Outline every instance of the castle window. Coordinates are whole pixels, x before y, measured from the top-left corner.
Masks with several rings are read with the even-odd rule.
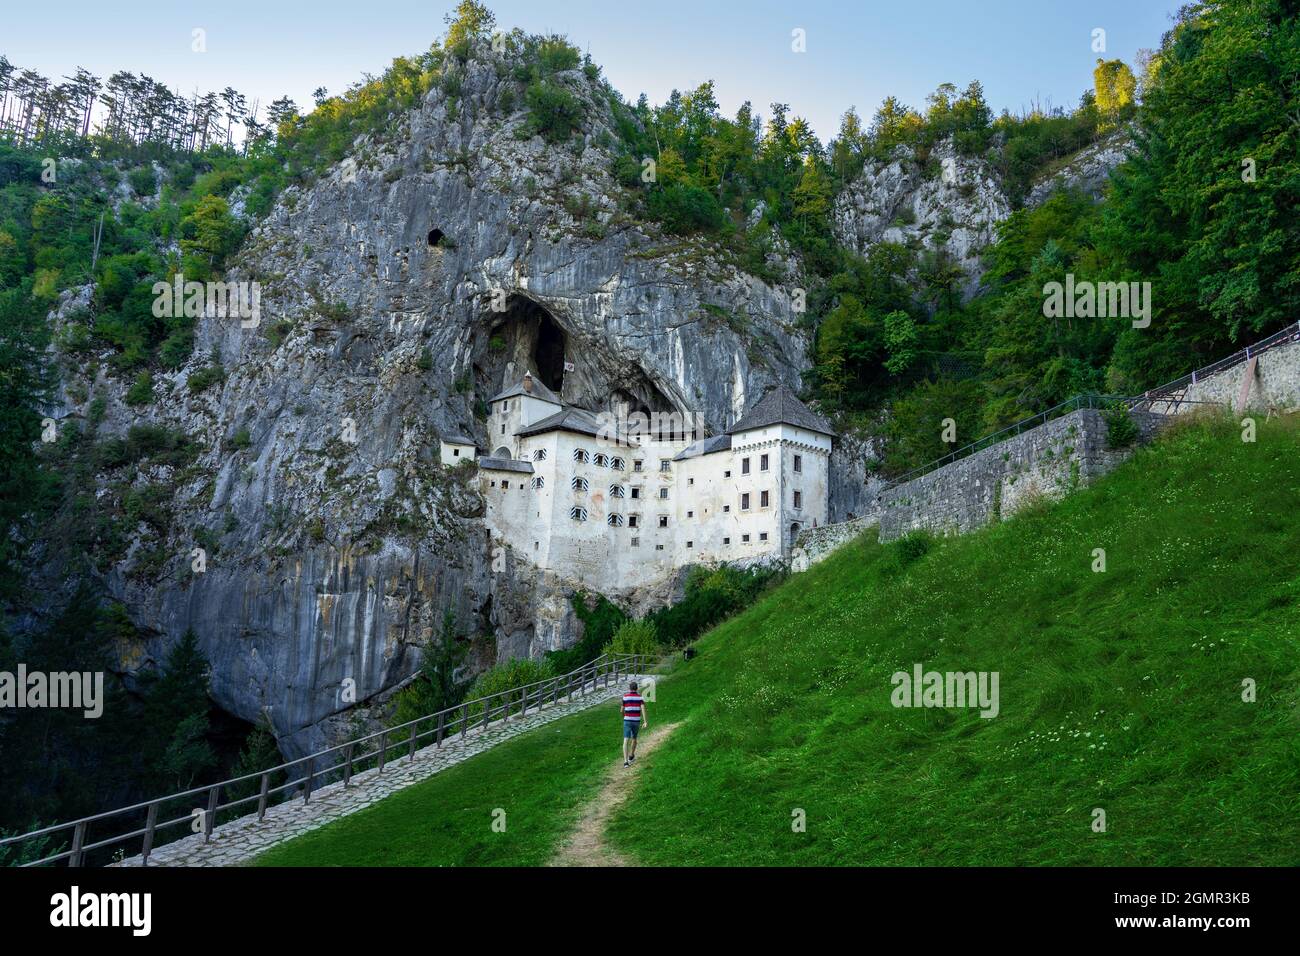
[[[547,449],[536,449],[533,454],[533,459],[536,461],[544,461],[547,457]]]
[[[454,449],[453,450],[453,457],[459,457],[460,455],[460,449],[456,448]]]
[[[509,488],[509,484],[507,480],[503,480],[501,483],[501,486],[503,490]]]
[[[657,544],[655,547],[656,551],[663,551],[665,546],[661,544]]]
[[[731,476],[731,472],[730,470],[726,470],[725,472],[724,470],[724,478],[730,478]]]
[[[612,527],[622,527],[624,524],[624,519],[622,515],[618,514],[609,514],[607,518],[607,524]]]
[[[625,462],[623,458],[619,457],[614,457],[610,459],[610,468],[621,471],[625,469]]]
[[[631,490],[631,495],[632,499],[640,499],[641,495],[640,494],[641,489],[638,487],[633,487]]]
[[[724,537],[723,540],[723,544],[726,545],[730,545],[731,541],[730,537]]]
[[[634,528],[639,526],[639,515],[630,515],[628,518],[628,526]]]
[[[571,486],[573,490],[586,492],[589,488],[589,484],[586,478],[576,476],[571,479]]]
[[[659,498],[662,500],[668,498],[668,488],[659,488]]]
[[[742,511],[750,510],[750,493],[744,493],[741,497],[741,507]]]
[[[570,511],[570,518],[575,521],[586,522],[588,514],[586,509],[582,507],[573,507]]]
[[[694,484],[694,478],[692,477],[693,478],[688,478],[687,481],[688,486],[693,486]]]
[[[662,514],[659,518],[659,527],[664,528],[668,527],[668,516]]]
[[[625,498],[625,489],[619,485],[615,484],[609,486],[609,493],[612,498]]]
[[[760,471],[769,471],[769,455],[764,454],[760,456]]]
[[[634,463],[634,471],[639,472],[643,471],[643,462],[637,459]]]
[[[599,453],[594,456],[594,464],[599,467],[605,467],[608,461],[607,456],[602,453]]]
[[[742,537],[742,543],[749,543],[751,535],[745,533]]]
[[[506,429],[506,424],[502,422],[501,429],[501,433],[505,435]]]
[[[688,540],[686,543],[686,546],[689,550],[689,548],[693,548],[693,541]]]
[[[589,453],[585,450],[580,448],[576,448],[573,453],[573,461],[581,463],[587,463],[590,459]]]
[[[729,513],[730,511],[730,505],[724,505],[723,508],[723,512],[725,513]]]
[[[795,509],[801,509],[802,505],[802,492],[797,490],[793,492],[793,505]]]
[[[687,512],[687,517],[689,518],[693,518],[694,514],[693,510]]]
[[[632,537],[630,540],[630,546],[634,547],[639,546],[639,537]]]
[[[768,541],[768,533],[764,532],[760,534],[760,541]]]
[[[760,493],[760,507],[765,508],[770,507],[770,492],[765,490]]]
[[[533,489],[538,490],[542,489],[544,486],[544,476],[535,476],[532,480],[531,484]]]
[[[660,472],[669,472],[671,469],[671,460],[660,460],[659,467]]]
[[[750,468],[750,458],[747,457],[742,459],[742,474],[749,474],[751,469]]]
[[[793,457],[793,473],[802,473],[802,456],[796,453]]]

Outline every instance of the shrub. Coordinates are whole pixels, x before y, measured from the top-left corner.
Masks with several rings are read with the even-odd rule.
[[[628,620],[619,627],[611,641],[605,648],[606,653],[613,654],[657,655],[661,651],[657,630],[654,623],[646,618],[641,620]]]
[[[484,697],[521,687],[554,676],[555,672],[553,664],[545,659],[539,661],[526,658],[517,658],[498,664],[478,675],[465,696],[470,699]],[[471,717],[483,714],[483,705],[480,703],[469,708]],[[492,701],[493,710],[500,708],[505,699]]]
[[[157,178],[153,166],[141,166],[130,171],[128,175],[128,181],[133,192],[138,196],[153,196],[157,186]]]
[[[234,433],[229,441],[229,447],[234,450],[242,450],[251,447],[251,436],[247,427],[242,427]]]
[[[665,186],[650,193],[647,202],[650,215],[662,223],[672,233],[683,235],[698,231],[713,232],[722,229],[727,220],[724,212],[712,193],[698,187],[678,183]]]
[[[1107,447],[1113,450],[1125,448],[1132,446],[1139,436],[1139,430],[1132,418],[1126,405],[1119,401],[1102,413],[1107,429],[1106,441]]]
[[[540,135],[549,143],[564,142],[579,127],[583,116],[583,106],[578,97],[556,84],[545,80],[529,85],[524,98],[531,114],[526,129],[531,134]]]
[[[124,396],[124,401],[131,406],[137,406],[150,403],[152,399],[153,379],[148,370],[141,372]]]
[[[223,367],[220,363],[215,363],[193,373],[189,378],[187,384],[190,391],[194,393],[202,392],[214,384],[224,380],[226,374]]]

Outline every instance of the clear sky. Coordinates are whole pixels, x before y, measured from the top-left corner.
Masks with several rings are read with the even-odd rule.
[[[771,101],[787,102],[795,114],[806,116],[824,142],[834,134],[843,110],[854,105],[866,121],[886,94],[919,108],[938,83],[980,79],[992,108],[1018,111],[1032,104],[1072,106],[1091,83],[1093,30],[1105,29],[1106,56],[1132,63],[1137,49],[1157,46],[1181,0],[892,0],[773,2],[769,0],[639,0],[487,0],[501,27],[563,34],[592,57],[629,101],[644,91],[653,103],[712,78],[722,110],[730,115],[747,98],[764,117]],[[379,74],[394,56],[420,52],[442,33],[450,0],[317,0],[310,2],[231,0],[196,3],[173,0],[62,0],[8,4],[0,22],[0,52],[17,65],[55,78],[82,66],[103,77],[119,69],[146,74],[184,93],[234,87],[264,105],[285,92],[306,108],[316,86],[338,93],[367,72]],[[191,51],[193,29],[206,31],[206,53]],[[791,51],[794,29],[806,31],[806,53]]]

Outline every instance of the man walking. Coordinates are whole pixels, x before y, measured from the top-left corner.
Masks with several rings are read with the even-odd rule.
[[[648,725],[646,718],[644,698],[639,694],[637,682],[632,681],[629,686],[629,693],[624,694],[622,698],[624,768],[628,767],[634,761],[639,731],[643,725]]]

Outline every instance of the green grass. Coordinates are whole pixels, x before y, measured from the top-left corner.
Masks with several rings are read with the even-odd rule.
[[[1264,423],[1252,445],[1227,421],[1183,425],[1090,489],[974,534],[918,544],[859,540],[702,638],[698,656],[661,687],[651,720],[684,722],[642,769],[637,793],[611,822],[613,845],[644,864],[749,865],[1294,865],[1300,861],[1300,554],[1300,420]],[[537,863],[546,859],[618,750],[613,713],[604,706],[513,741],[374,807],[269,854],[266,863]],[[999,672],[1000,715],[988,721],[972,711],[893,708],[891,674],[920,662],[929,670]],[[504,836],[487,828],[491,806],[518,807]],[[1094,548],[1106,549],[1107,572],[1092,572]],[[1107,832],[1092,832],[1094,807],[1106,811]],[[1245,677],[1258,685],[1257,703],[1241,700]],[[792,832],[793,811],[806,812],[806,833]]]

